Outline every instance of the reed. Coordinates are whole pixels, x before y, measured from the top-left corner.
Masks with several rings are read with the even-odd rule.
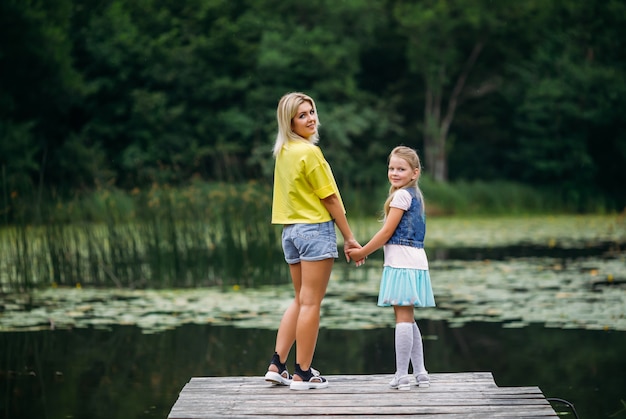
[[[137,191],[124,195],[117,191],[102,191],[96,195],[57,205],[45,214],[46,222],[38,226],[22,224],[4,228],[0,234],[0,281],[4,289],[23,291],[47,285],[80,287],[85,286],[143,288],[193,287],[197,286],[246,287],[288,282],[288,272],[280,247],[279,230],[270,224],[271,192],[268,187],[252,182],[242,185],[214,184],[210,185],[200,184],[178,189],[156,186],[147,191]]]
[[[112,188],[101,189],[69,200],[49,200],[38,209],[32,201],[12,199],[7,210],[13,217],[13,223],[0,228],[0,291],[13,290],[24,291],[43,286],[84,286],[138,288],[194,287],[198,286],[247,287],[288,282],[289,275],[280,246],[280,227],[270,225],[272,188],[269,184],[252,181],[244,184],[210,183],[193,183],[185,187],[154,186],[146,190],[124,191]],[[526,186],[507,182],[475,182],[436,183],[425,176],[420,180],[429,217],[444,214],[459,216],[494,214],[555,214],[572,212],[567,200],[552,192],[539,191]],[[382,184],[359,190],[346,189],[343,195],[351,224],[357,237],[370,237],[373,231],[362,231],[361,225],[380,227],[371,220],[380,216],[381,207],[387,192],[387,186]],[[595,203],[594,211],[603,212],[602,204]],[[368,222],[358,223],[364,217]]]
[[[489,181],[476,180],[472,181],[461,180],[445,183],[433,181],[429,176],[425,175],[420,180],[420,185],[426,200],[428,211],[431,215],[445,214],[452,215],[496,215],[549,214],[586,213],[607,213],[608,204],[597,199],[593,200],[585,200],[583,196],[573,199],[560,191],[545,187],[531,187],[524,184],[501,180]]]

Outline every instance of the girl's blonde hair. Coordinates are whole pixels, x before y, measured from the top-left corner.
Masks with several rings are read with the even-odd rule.
[[[273,153],[274,157],[278,156],[283,147],[290,141],[307,141],[313,144],[317,144],[319,140],[317,132],[307,139],[295,133],[292,129],[292,120],[295,116],[300,105],[305,102],[309,102],[317,116],[316,106],[314,100],[306,94],[298,92],[291,92],[283,96],[278,103],[277,112],[278,131],[273,149]],[[317,119],[317,126],[320,126],[319,116]]]
[[[424,202],[423,195],[418,185],[418,183],[422,169],[419,157],[416,151],[410,147],[402,146],[396,146],[391,152],[388,157],[388,163],[393,156],[404,159],[410,166],[412,170],[418,169],[418,176],[402,188],[414,188],[418,197],[419,197],[422,205],[422,210],[424,210]],[[385,216],[389,213],[390,203],[394,194],[399,188],[397,188],[392,185],[389,190],[389,193],[384,205],[384,212]]]

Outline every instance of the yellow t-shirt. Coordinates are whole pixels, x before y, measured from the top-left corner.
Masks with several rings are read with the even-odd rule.
[[[326,198],[335,193],[341,202],[341,197],[332,172],[319,147],[306,141],[289,141],[276,158],[274,174],[274,182],[272,212],[272,224],[318,223],[330,221],[332,218],[320,200]]]

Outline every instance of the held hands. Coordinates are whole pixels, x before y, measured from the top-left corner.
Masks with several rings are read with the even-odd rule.
[[[362,248],[362,247],[355,239],[352,239],[344,241],[344,254],[348,263],[351,259],[354,260],[357,267],[362,265],[366,262],[364,257],[360,258],[356,258],[352,256],[352,252]]]
[[[348,254],[351,259],[356,261],[355,262],[357,268],[358,267],[364,264],[366,259],[367,255],[365,251],[363,251],[361,247],[357,248],[353,248],[348,250]]]

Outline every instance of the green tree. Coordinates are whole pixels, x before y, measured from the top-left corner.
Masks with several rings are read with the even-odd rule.
[[[448,157],[452,125],[462,101],[482,97],[496,90],[500,84],[502,66],[496,58],[500,46],[498,37],[511,13],[509,6],[498,2],[467,0],[431,0],[421,2],[399,1],[393,10],[400,31],[408,40],[406,53],[409,70],[412,78],[410,98],[417,101],[423,95],[423,119],[414,128],[421,127],[424,142],[425,164],[432,177],[438,181],[446,181],[448,177]],[[485,49],[491,49],[489,66],[484,65],[477,68]]]
[[[275,110],[279,97],[288,91],[300,90],[309,94],[316,100],[321,120],[321,145],[340,182],[353,185],[366,185],[379,184],[385,173],[385,158],[391,147],[402,141],[400,123],[393,97],[380,96],[361,87],[360,83],[364,76],[363,59],[376,50],[378,34],[386,32],[392,23],[386,2],[373,2],[365,0],[335,1],[330,0],[320,1],[316,8],[308,5],[271,0],[254,3],[260,8],[253,13],[261,16],[264,22],[255,70],[257,82],[250,96],[259,99],[258,107],[263,110],[262,116],[270,128],[265,141],[256,143],[254,151],[257,161],[272,162],[268,159],[276,129]],[[266,164],[264,168],[267,175],[271,174],[272,164]]]
[[[623,171],[617,168],[626,165],[626,137],[620,127],[621,114],[625,106],[626,82],[620,75],[625,73],[624,43],[618,29],[626,23],[626,5],[619,1],[610,1],[599,3],[554,1],[545,4],[534,28],[536,45],[531,51],[528,60],[513,70],[512,74],[519,80],[512,89],[511,100],[519,104],[515,111],[516,149],[509,157],[519,180],[558,189],[572,204],[582,205],[589,195],[597,199],[597,190],[604,191],[616,197],[626,178]],[[620,198],[613,204],[626,205],[625,198]]]
[[[270,180],[273,166],[270,152],[276,128],[275,108],[280,95],[298,89],[314,96],[320,109],[322,146],[341,184],[374,190],[384,183],[385,159],[391,147],[403,143],[417,148],[424,157],[425,172],[436,179],[506,179],[559,188],[579,203],[595,189],[611,197],[614,206],[624,205],[626,146],[620,121],[625,106],[625,51],[621,31],[625,18],[623,1],[611,0],[592,4],[583,0],[529,0],[512,4],[485,0],[366,0],[319,0],[314,5],[276,0],[106,0],[95,2],[84,0],[6,0],[0,3],[0,150],[5,207],[13,190],[42,199],[45,192],[69,194],[107,183],[129,188],[153,183],[184,183],[193,178],[236,181],[261,177]]]
[[[39,167],[36,156],[38,151],[32,133],[32,123],[17,124],[0,120],[0,166],[0,218],[6,223],[14,217],[13,201],[26,191],[31,191],[32,181],[30,174],[38,172]]]
[[[62,179],[73,178],[75,161],[68,165],[59,165],[55,152],[66,141],[71,124],[73,106],[80,100],[82,81],[72,62],[72,43],[68,34],[72,12],[72,0],[60,0],[52,3],[36,0],[9,0],[0,2],[0,116],[2,151],[0,159],[7,170],[7,178],[16,182],[14,186],[24,193],[37,187],[40,191],[45,181],[56,183]]]

